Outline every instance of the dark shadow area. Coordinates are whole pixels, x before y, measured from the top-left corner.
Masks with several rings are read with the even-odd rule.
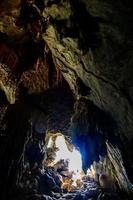
[[[91,16],[87,10],[85,5],[83,1],[77,0],[72,0],[70,2],[72,10],[72,14],[69,19],[60,20],[54,19],[51,16],[50,21],[57,29],[57,30],[60,34],[61,39],[65,37],[67,37],[78,38],[79,44],[79,48],[80,48],[85,51],[86,51],[90,48],[94,49],[98,47],[99,47],[100,43],[101,43],[99,35],[99,23],[107,23],[101,18]],[[51,6],[53,4],[53,0],[52,2],[49,2],[49,6]]]
[[[30,113],[28,107],[25,105],[16,104],[14,105],[10,105],[7,110],[6,114],[2,122],[6,127],[6,129],[4,133],[5,134],[3,140],[2,144],[0,147],[0,173],[1,181],[0,179],[1,195],[1,199],[13,199],[15,198],[11,196],[14,195],[16,188],[15,189],[16,182],[18,179],[19,173],[21,170],[22,165],[23,155],[22,155],[27,136],[28,135],[27,131],[29,128],[28,120]],[[27,110],[26,112],[24,111]]]
[[[104,21],[105,20],[95,17],[91,16],[87,10],[85,5],[83,1],[79,0],[74,0],[70,1],[72,7],[73,15],[73,22],[75,26],[75,32],[79,33],[78,38],[80,39],[79,42],[79,46],[85,50],[87,50],[90,48],[95,48],[99,46],[100,44],[100,38],[98,37],[99,27],[99,23]]]
[[[79,147],[82,155],[83,163],[83,167],[85,171],[87,170],[94,161],[99,162],[100,157],[98,156],[104,157],[108,154],[107,153],[106,141],[109,141],[114,147],[117,146],[120,150],[122,154],[124,162],[124,165],[131,180],[132,182],[132,171],[130,163],[128,159],[128,156],[124,153],[126,152],[119,134],[118,133],[117,126],[115,122],[112,118],[108,113],[104,112],[99,108],[95,106],[92,102],[87,100],[83,98],[81,98],[76,102],[74,110],[75,110],[72,120],[71,128],[70,129],[72,133],[73,142]]]
[[[24,173],[24,153],[27,142],[32,138],[36,140],[40,138],[38,132],[43,131],[43,138],[41,137],[41,141],[43,141],[47,130],[52,131],[61,131],[67,133],[70,124],[70,120],[73,110],[73,96],[66,82],[64,82],[59,86],[51,89],[42,94],[36,95],[28,95],[26,88],[23,88],[22,93],[23,91],[23,101],[15,103],[14,105],[9,105],[4,118],[1,124],[7,128],[4,131],[4,136],[0,142],[0,175],[1,179],[0,182],[0,186],[2,190],[1,195],[1,200],[10,199],[22,199],[21,192],[17,186],[18,182],[21,178],[21,173]],[[35,151],[31,152],[30,150],[30,158],[32,164],[33,157],[38,160],[43,158],[43,153],[41,158],[40,155],[38,143],[35,142],[33,147]],[[47,176],[44,176],[45,180],[40,180],[46,183]],[[32,190],[32,194],[29,194],[31,199],[34,194]],[[42,124],[43,122],[43,127],[39,126],[40,120]],[[42,182],[40,188],[41,186],[44,192],[44,187]],[[36,173],[40,173],[39,171]],[[23,197],[24,199],[24,192]]]
[[[3,105],[7,105],[8,103],[7,97],[6,96],[4,92],[5,91],[0,90],[0,101],[1,107]]]
[[[64,79],[62,83],[60,86],[58,86],[54,87],[48,90],[43,94],[35,95],[28,95],[26,96],[24,101],[28,103],[30,105],[44,113],[47,118],[47,129],[57,131],[61,131],[67,133],[67,130],[70,124],[70,119],[73,112],[73,110],[74,98],[70,89],[68,85]]]

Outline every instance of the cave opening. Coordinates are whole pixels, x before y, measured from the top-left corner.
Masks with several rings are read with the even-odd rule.
[[[132,101],[133,97],[132,64],[132,36],[131,32],[132,12],[131,0],[128,0],[126,4],[121,0],[118,1],[82,0],[5,0],[0,3],[0,125],[0,200],[7,200],[91,200],[132,200],[133,192],[133,157],[132,148],[133,136],[132,132],[133,128],[133,108]]]
[[[73,199],[86,199],[91,198],[98,199],[105,195],[107,199],[112,198],[117,200],[122,195],[118,193],[122,186],[119,177],[116,177],[116,171],[121,170],[121,176],[126,179],[126,187],[131,184],[127,176],[123,162],[123,154],[121,154],[123,147],[119,135],[117,135],[117,127],[113,119],[108,113],[104,112],[89,100],[85,98],[86,94],[88,95],[90,91],[85,87],[83,82],[77,78],[77,92],[81,95],[76,99],[67,83],[63,77],[62,82],[47,89],[45,92],[37,94],[28,94],[27,88],[21,88],[23,98],[13,105],[9,106],[3,123],[5,123],[5,130],[2,145],[11,149],[10,154],[4,162],[2,168],[5,172],[9,169],[5,166],[8,160],[9,167],[13,161],[15,167],[11,170],[11,175],[7,176],[8,186],[13,183],[13,188],[9,190],[7,194],[13,198],[17,198],[21,200],[23,198],[30,199],[39,198],[64,199],[68,198]],[[16,138],[17,144],[13,141],[7,140],[7,138],[12,138]],[[17,113],[22,113],[19,119]],[[0,178],[5,179],[2,174]],[[17,179],[17,182],[13,182]],[[118,159],[120,159],[118,164]]]
[[[87,199],[92,197],[95,199],[100,198],[102,188],[106,188],[108,192],[105,194],[109,199],[111,194],[111,198],[118,199],[118,195],[116,191],[116,186],[119,187],[113,175],[115,168],[109,159],[106,151],[111,150],[111,155],[116,152],[116,160],[119,153],[119,149],[115,149],[115,145],[119,145],[119,139],[114,134],[116,127],[112,119],[89,101],[84,98],[79,98],[76,102],[68,85],[64,79],[62,84],[48,90],[43,94],[26,96],[25,101],[28,105],[32,105],[31,110],[32,110],[29,122],[29,135],[25,145],[23,157],[23,163],[21,175],[18,179],[17,187],[19,192],[23,197],[27,198],[27,194],[31,198],[37,195],[41,198],[70,198]]]

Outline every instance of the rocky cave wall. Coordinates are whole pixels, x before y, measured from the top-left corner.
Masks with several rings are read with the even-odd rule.
[[[104,2],[106,1],[68,1],[64,3],[62,2],[60,6],[55,4],[45,9],[44,14],[49,15],[54,19],[55,24],[50,24],[44,35],[46,41],[53,54],[55,61],[62,71],[63,74],[77,98],[84,97],[94,102],[94,104],[112,116],[116,123],[118,128],[116,134],[120,135],[130,160],[132,159],[131,151],[132,137],[132,129],[133,131],[132,122],[133,118],[132,95],[132,69],[131,65],[132,61],[131,51],[132,43],[131,29],[132,13],[132,2],[125,3],[121,1],[114,2],[110,1]],[[77,82],[78,78],[83,83],[85,90],[82,94],[77,86]],[[67,28],[62,25],[62,29],[58,29],[58,22],[63,20]],[[78,32],[72,35],[72,33],[74,28]],[[67,18],[63,13],[68,12]],[[57,6],[59,12],[57,13]],[[51,11],[56,10],[55,13]],[[64,6],[65,12],[62,7]],[[85,88],[88,87],[88,90]]]
[[[89,89],[89,93],[86,97],[94,102],[99,107],[107,112],[109,112],[116,121],[121,135],[125,135],[128,140],[132,140],[132,95],[132,69],[131,65],[132,61],[131,54],[132,38],[130,34],[132,15],[130,8],[130,2],[125,6],[123,2],[119,1],[115,3],[111,3],[111,1],[106,2],[92,1],[94,2],[84,1],[84,5],[80,7],[83,3],[81,1],[77,1],[73,6],[73,9],[79,8],[75,12],[79,17],[80,22],[78,21],[70,21],[69,14],[71,17],[69,1],[64,6],[67,13],[67,19],[61,12],[62,6],[59,6],[60,10],[58,14],[58,20],[66,20],[66,23],[70,23],[74,26],[72,23],[76,23],[79,32],[81,32],[81,38],[85,39],[84,32],[87,31],[91,32],[91,23],[85,24],[85,30],[82,29],[81,23],[88,17],[90,21],[94,20],[94,23],[97,23],[98,29],[96,32],[92,32],[91,34],[99,39],[97,46],[91,44],[87,46],[87,50],[81,49],[79,45],[79,38],[73,38],[68,35],[66,30],[65,36],[60,34],[54,25],[49,26],[44,37],[52,52],[55,60],[62,70],[64,76],[68,81],[75,94],[76,92],[76,79],[78,76]],[[51,14],[51,10],[47,8],[46,13]],[[57,8],[55,3],[52,8]],[[53,18],[57,18],[57,12]],[[85,12],[84,16],[81,15]]]
[[[133,138],[132,129],[133,131],[133,106],[132,102],[133,98],[133,86],[132,77],[133,73],[132,68],[132,47],[133,43],[132,38],[132,22],[133,18],[132,11],[132,1],[129,0],[125,2],[121,0],[113,1],[95,0],[91,1],[87,0],[67,0],[65,1],[62,0],[58,1],[45,1],[45,7],[41,15],[46,18],[49,17],[48,24],[42,36],[50,51],[48,63],[52,61],[52,62],[56,69],[54,75],[55,79],[54,83],[60,79],[60,76],[58,72],[60,72],[68,83],[74,95],[76,100],[82,99],[90,100],[93,104],[112,118],[116,124],[117,128],[115,134],[119,136],[126,150],[126,154],[131,165],[133,158],[131,149]],[[22,92],[30,94],[35,94],[46,91],[49,87],[48,76],[48,68],[46,64],[42,62],[38,70],[33,68],[29,68],[23,60],[25,55],[23,51],[26,50],[27,44],[27,34],[23,26],[17,26],[15,22],[19,16],[22,2],[14,0],[10,1],[5,0],[0,5],[0,31],[6,34],[5,42],[9,52],[11,47],[13,60],[9,58],[9,62],[3,63],[1,61],[0,70],[0,88],[4,91],[8,101],[12,104],[18,99],[21,99],[22,85],[25,90]],[[6,106],[1,108],[5,113]],[[128,186],[128,177],[126,183]],[[119,174],[119,170],[115,173]]]

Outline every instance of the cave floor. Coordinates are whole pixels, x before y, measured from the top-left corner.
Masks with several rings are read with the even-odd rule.
[[[115,200],[126,199],[124,198],[120,198],[120,194],[113,192],[109,189],[104,190],[100,187],[98,183],[92,180],[87,179],[87,178],[83,180],[83,186],[78,188],[72,189],[73,190],[69,191],[67,189],[63,189],[58,185],[54,183],[57,182],[57,177],[52,177],[52,175],[50,175],[49,168],[46,173],[46,171],[40,174],[40,171],[35,178],[34,174],[29,175],[29,178],[25,176],[26,180],[22,180],[24,181],[19,184],[19,195],[18,199],[23,200],[21,199],[30,200],[40,200],[38,199],[45,200],[68,200],[66,199],[73,200]]]
[[[59,91],[57,87],[57,90],[52,90],[44,95],[31,95],[25,98],[26,106],[21,104],[13,105],[13,115],[12,111],[8,117],[8,120],[10,120],[10,125],[9,130],[14,131],[14,137],[20,133],[20,126],[22,131],[21,135],[27,131],[23,129],[25,123],[27,123],[29,116],[27,118],[23,117],[26,116],[26,112],[31,113],[31,115],[36,117],[40,116],[40,111],[43,112],[43,116],[47,115],[46,116],[46,124],[48,129],[56,131],[60,130],[64,133],[67,133],[70,121],[71,116],[73,111],[73,98],[70,94],[70,92],[65,89],[65,93],[63,88]],[[105,191],[99,187],[99,184],[91,180],[84,181],[84,187],[78,188],[71,191],[66,190],[62,190],[60,185],[56,184],[56,188],[54,184],[55,181],[52,175],[49,174],[49,172],[43,173],[35,170],[35,171],[31,173],[27,173],[21,178],[24,178],[20,182],[15,193],[15,197],[12,198],[15,200],[58,200],[90,200],[123,200],[128,199],[117,193],[112,192],[110,189]],[[15,155],[13,151],[10,156],[13,160]],[[18,118],[18,112],[21,113],[21,117]],[[18,144],[16,149],[20,149]],[[17,123],[14,124],[14,118]],[[20,142],[21,144],[21,138],[19,138]],[[18,123],[21,121],[21,124]],[[27,108],[29,109],[24,109]],[[12,149],[12,144],[11,147]]]

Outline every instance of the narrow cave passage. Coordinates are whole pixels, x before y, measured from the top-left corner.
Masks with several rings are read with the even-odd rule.
[[[90,101],[81,96],[77,101],[74,97],[66,81],[63,79],[61,84],[53,87],[41,94],[26,94],[24,89],[23,99],[15,104],[9,107],[3,121],[6,128],[4,132],[2,145],[4,149],[5,145],[9,148],[4,151],[8,154],[5,160],[3,156],[6,154],[1,154],[1,159],[4,159],[3,165],[1,165],[1,171],[10,171],[10,176],[7,175],[6,184],[10,189],[10,184],[13,185],[11,190],[3,187],[4,194],[7,189],[6,195],[12,198],[32,200],[33,199],[58,199],[63,200],[68,199],[75,200],[79,199],[88,200],[88,198],[98,199],[106,197],[108,199],[119,199],[121,195],[120,191],[121,183],[119,179],[116,179],[117,169],[119,169],[122,177],[125,177],[124,181],[126,185],[130,184],[124,167],[120,150],[122,150],[120,138],[115,134],[117,129],[116,125],[112,118],[106,113],[101,110]],[[1,175],[1,179],[5,182],[5,176]],[[12,168],[10,168],[12,162],[14,163]],[[18,113],[20,113],[20,117],[18,119]],[[17,140],[11,140],[12,137]],[[81,88],[83,88],[83,84],[82,82]]]
[[[3,162],[2,170],[8,161],[10,166],[11,162],[14,161],[14,167],[11,172],[11,177],[7,176],[8,184],[12,184],[16,175],[17,175],[17,182],[10,191],[6,194],[20,200],[24,198],[28,200],[36,198],[53,199],[85,199],[92,198],[96,199],[105,194],[109,200],[110,197],[118,200],[118,191],[116,192],[113,175],[109,169],[114,170],[114,169],[107,156],[106,138],[113,144],[118,141],[111,141],[111,135],[115,128],[112,121],[101,111],[90,102],[82,98],[76,101],[68,85],[64,79],[61,84],[52,88],[41,94],[25,95],[23,100],[11,106],[10,107],[4,119],[7,128],[5,134],[5,142],[3,146],[7,145],[10,150],[10,153],[5,161],[5,165]],[[15,141],[6,140],[7,136],[16,138],[17,145]],[[19,119],[17,113],[21,114]],[[20,135],[20,126],[21,128],[21,138]],[[4,171],[9,170],[7,167]],[[16,173],[16,169],[20,170]],[[14,124],[14,120],[17,122]],[[105,187],[108,192],[106,192]]]
[[[18,178],[17,187],[17,193],[16,195],[20,200],[24,198],[27,199],[41,198],[52,199],[82,199],[86,199],[90,198],[97,199],[106,197],[107,198],[119,199],[119,186],[115,179],[113,170],[115,169],[107,155],[107,148],[106,141],[111,142],[107,144],[112,148],[111,144],[120,146],[118,137],[113,135],[116,127],[111,118],[99,109],[93,105],[93,103],[83,98],[82,98],[75,102],[74,98],[70,89],[64,79],[61,85],[48,90],[42,94],[36,95],[26,95],[24,101],[29,108],[27,110],[30,114],[28,118],[28,127],[24,130],[28,133],[28,137],[25,142],[23,154],[23,163],[21,166],[21,174]],[[13,123],[10,122],[9,129],[15,129],[20,127],[14,127]],[[17,109],[22,107],[20,102]],[[115,149],[116,157],[117,159],[117,149]],[[111,148],[111,154],[115,153]],[[21,124],[25,123],[23,120]]]
[[[133,87],[132,52],[133,40],[132,33],[132,0],[128,0],[126,4],[121,0],[116,1],[86,0],[3,0],[0,4],[0,186],[1,190],[0,195],[0,200],[105,200],[133,200],[133,155],[132,151],[133,133]]]

